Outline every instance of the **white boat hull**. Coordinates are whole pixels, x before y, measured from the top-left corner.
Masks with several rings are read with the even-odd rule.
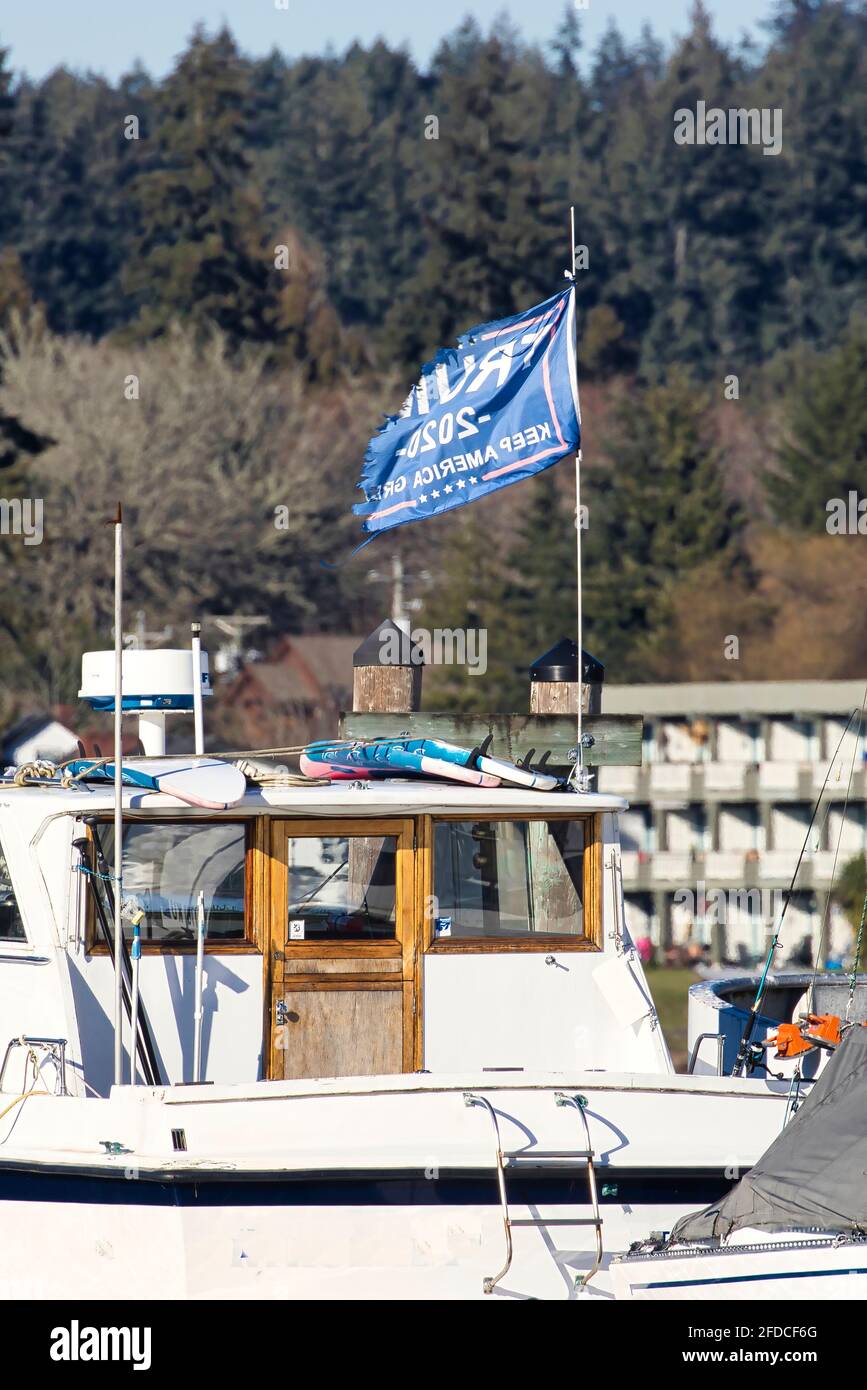
[[[506,1232],[496,1179],[496,1142],[489,1114],[465,1102],[467,1094],[486,1095],[496,1111],[504,1151],[522,1158],[505,1164],[510,1219],[536,1223],[513,1227],[514,1259],[490,1297],[568,1299],[595,1262],[595,1230],[585,1223],[592,1216],[580,1118],[574,1108],[555,1103],[562,1093],[585,1097],[602,1218],[603,1262],[583,1297],[612,1297],[611,1260],[652,1229],[670,1229],[681,1216],[720,1195],[778,1132],[785,1115],[786,1091],[758,1081],[615,1075],[595,1072],[494,1081],[490,1075],[358,1078],[234,1087],[118,1088],[108,1100],[32,1095],[0,1124],[0,1295],[21,1298],[68,1297],[73,1268],[77,1296],[92,1298],[484,1299],[484,1281],[497,1275],[506,1262]],[[672,1167],[671,1133],[687,1135]]]
[[[742,1240],[720,1248],[679,1250],[615,1259],[611,1268],[613,1294],[618,1299],[694,1301],[699,1300],[726,1301],[850,1300],[867,1298],[867,1242],[811,1238],[749,1239],[750,1232],[740,1232]]]

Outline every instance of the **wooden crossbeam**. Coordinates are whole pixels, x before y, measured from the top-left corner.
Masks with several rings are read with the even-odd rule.
[[[534,747],[536,762],[547,751],[551,752],[548,764],[554,771],[569,768],[568,752],[576,746],[577,728],[575,717],[566,715],[491,715],[421,712],[407,713],[348,712],[341,715],[340,726],[341,736],[347,738],[370,739],[410,733],[415,737],[437,738],[470,748],[479,744],[489,735],[494,735],[490,755],[516,761]],[[584,766],[641,766],[643,721],[637,716],[598,714],[584,717],[582,730],[594,740],[584,751]]]

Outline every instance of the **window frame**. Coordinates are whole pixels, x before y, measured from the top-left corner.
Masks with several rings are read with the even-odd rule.
[[[426,816],[419,821],[420,868],[423,885],[422,902],[427,903],[434,901],[434,825],[443,822],[466,822],[470,820],[485,820],[491,822],[550,822],[556,820],[580,820],[585,827],[585,842],[582,894],[584,929],[583,934],[528,934],[527,938],[508,935],[465,938],[435,938],[433,918],[426,912],[422,912],[425,955],[503,952],[603,952],[602,913],[603,889],[602,866],[602,823],[599,814],[573,814],[566,812],[493,812],[470,817],[466,810]]]
[[[33,951],[33,944],[22,903],[22,899],[16,883],[16,878],[7,851],[8,837],[5,841],[0,837],[0,852],[5,862],[18,916],[24,935],[15,937],[0,936],[0,952],[3,956],[26,954]]]
[[[409,816],[346,817],[338,815],[313,818],[287,815],[275,816],[271,817],[271,927],[275,949],[281,952],[280,959],[285,961],[322,958],[341,959],[368,956],[375,958],[402,958],[412,943],[413,930],[412,911],[414,903],[410,874],[413,849],[413,818]],[[285,838],[313,839],[341,835],[358,838],[368,838],[378,835],[391,835],[397,839],[395,897],[396,933],[394,938],[354,938],[343,941],[310,939],[295,941],[285,939],[285,914],[288,898],[288,877]]]
[[[243,938],[221,940],[205,937],[204,954],[228,955],[261,953],[261,913],[258,908],[261,885],[261,867],[264,851],[264,828],[259,817],[243,816],[215,816],[134,814],[124,813],[124,827],[134,824],[179,824],[192,828],[203,825],[212,825],[216,822],[244,826],[245,836],[244,932]],[[98,936],[96,926],[96,910],[92,893],[86,893],[85,957],[109,957],[109,948]],[[196,942],[141,940],[142,955],[196,955]],[[113,829],[113,821],[109,816],[94,817],[99,828]],[[90,824],[86,828],[87,839],[92,842],[92,830]]]

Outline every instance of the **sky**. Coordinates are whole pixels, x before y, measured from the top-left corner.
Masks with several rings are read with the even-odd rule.
[[[419,62],[425,63],[441,37],[455,28],[471,12],[486,31],[505,9],[528,39],[545,41],[553,34],[567,6],[574,4],[583,25],[586,44],[592,48],[613,17],[626,37],[636,37],[646,21],[665,42],[686,30],[693,0],[137,0],[0,0],[0,46],[10,48],[12,67],[38,79],[59,65],[98,72],[114,79],[139,59],[155,77],[168,72],[196,22],[201,21],[210,29],[227,22],[241,49],[258,57],[276,47],[290,57],[305,53],[320,53],[330,44],[340,51],[356,38],[367,42],[381,35],[394,45],[405,41]],[[772,0],[705,0],[720,38],[736,40],[746,31],[762,42],[761,24],[773,10]]]

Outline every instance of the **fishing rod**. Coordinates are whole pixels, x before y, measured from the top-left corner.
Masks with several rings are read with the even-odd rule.
[[[90,831],[91,838],[82,837],[75,843],[87,871],[86,875],[96,914],[97,924],[101,930],[112,964],[116,969],[115,942],[111,928],[114,912],[114,896],[112,879],[99,835],[97,821],[85,816],[85,823]],[[133,1039],[146,1085],[156,1086],[163,1084],[161,1073],[152,1034],[143,1001],[139,1001],[137,1029]],[[122,1004],[127,1017],[131,1022],[132,1008],[131,989],[133,973],[125,936],[121,937],[121,976]],[[106,902],[101,897],[96,880],[103,882]],[[91,861],[92,853],[96,859],[95,873]]]
[[[747,1020],[731,1075],[735,1077],[740,1075],[744,1069],[752,1070],[755,1063],[751,1045],[751,1037],[767,987],[768,977],[781,936],[785,918],[818,812],[840,749],[854,719],[859,712],[856,708],[850,715],[828,767],[819,795],[816,801],[790,884],[787,891],[777,928],[771,941],[756,996]]]

